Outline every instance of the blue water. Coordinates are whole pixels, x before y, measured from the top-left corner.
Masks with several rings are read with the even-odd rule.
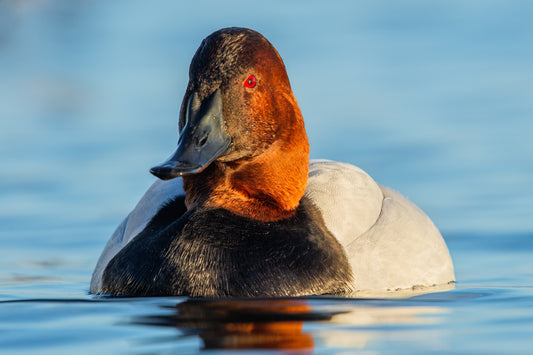
[[[284,348],[327,353],[530,353],[533,346],[533,92],[533,3],[525,1],[410,1],[392,2],[310,1],[298,4],[290,2],[141,1],[24,1],[0,0],[0,297],[0,353],[172,353],[221,352],[225,348],[239,348],[247,353],[276,353]],[[455,290],[400,299],[348,299],[320,298],[244,301],[191,300],[186,298],[110,299],[88,296],[89,276],[107,239],[153,181],[147,169],[170,155],[177,141],[177,115],[187,80],[188,64],[202,38],[219,28],[236,25],[257,29],[273,43],[283,57],[308,130],[312,158],[326,158],[354,163],[369,172],[377,181],[401,191],[429,214],[445,236],[455,263],[457,280]]]

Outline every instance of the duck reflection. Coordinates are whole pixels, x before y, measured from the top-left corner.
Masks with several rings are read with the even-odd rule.
[[[329,348],[341,347],[346,349],[365,348],[371,339],[377,340],[383,336],[387,326],[393,325],[398,326],[419,324],[430,324],[440,322],[439,314],[446,313],[443,308],[408,304],[401,300],[368,299],[364,300],[328,298],[312,298],[227,300],[190,299],[176,305],[160,306],[173,311],[169,314],[142,316],[133,320],[134,324],[177,328],[182,335],[178,338],[198,336],[203,343],[203,349],[271,349],[296,350],[306,353],[325,346]],[[317,322],[316,326],[303,327],[310,322]]]
[[[267,300],[188,300],[170,308],[176,311],[169,315],[147,316],[136,319],[136,324],[176,327],[185,335],[197,335],[202,339],[205,349],[275,349],[298,350],[313,350],[314,342],[312,334],[303,330],[304,321],[330,321],[340,311],[314,311],[309,303],[303,299],[269,299]]]

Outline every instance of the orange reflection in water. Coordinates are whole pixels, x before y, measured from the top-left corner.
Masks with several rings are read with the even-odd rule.
[[[144,317],[136,322],[142,324],[172,326],[177,328],[186,335],[197,335],[202,339],[205,349],[280,349],[305,351],[312,351],[314,347],[313,335],[303,331],[304,321],[311,321],[330,320],[335,313],[327,312],[314,312],[311,306],[304,299],[269,299],[267,300],[188,300],[171,308],[177,312],[167,316],[156,316]]]
[[[314,346],[313,337],[310,333],[303,333],[304,320],[291,320],[292,317],[297,319],[302,316],[311,314],[312,308],[302,300],[295,301],[287,300],[270,300],[259,303],[252,301],[246,301],[237,303],[229,302],[221,302],[212,308],[215,312],[224,314],[225,318],[228,322],[220,322],[214,329],[206,329],[201,335],[207,348],[240,349],[251,349],[255,348],[270,349],[312,350]],[[253,321],[248,321],[246,317],[253,317]],[[232,322],[233,317],[237,318]]]
[[[163,315],[141,316],[133,322],[137,324],[172,327],[179,331],[178,339],[197,336],[203,343],[203,349],[282,349],[306,353],[325,345],[331,348],[354,349],[365,348],[371,339],[379,339],[389,332],[378,329],[383,326],[423,325],[441,322],[440,314],[447,313],[446,309],[425,305],[416,305],[399,301],[379,299],[301,298],[287,299],[240,299],[224,300],[190,299],[176,305],[162,307],[171,310],[170,314]],[[317,327],[307,328],[303,325],[310,322],[322,322],[320,333],[316,331]]]

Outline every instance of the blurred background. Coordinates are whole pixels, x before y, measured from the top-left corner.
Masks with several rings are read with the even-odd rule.
[[[346,161],[362,167],[377,181],[401,191],[430,215],[444,235],[456,233],[487,234],[532,232],[533,195],[533,20],[533,2],[523,1],[365,1],[250,2],[232,1],[158,1],[0,0],[0,238],[4,270],[20,266],[20,260],[49,271],[51,279],[65,270],[79,270],[79,281],[86,280],[108,237],[154,180],[147,170],[173,153],[177,140],[177,118],[188,77],[188,65],[201,40],[215,30],[229,26],[249,27],[262,33],[272,42],[284,59],[295,94],[304,115],[311,145],[311,157]]]

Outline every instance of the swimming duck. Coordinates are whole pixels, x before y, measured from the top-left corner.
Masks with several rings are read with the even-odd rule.
[[[301,112],[292,91],[283,61],[274,47],[259,33],[245,28],[226,28],[215,32],[203,40],[191,61],[188,84],[179,115],[179,137],[177,150],[166,162],[150,170],[159,179],[148,190],[134,209],[119,226],[105,247],[93,273],[90,290],[94,293],[133,296],[180,295],[208,297],[266,297],[316,295],[351,295],[355,292],[410,289],[414,287],[447,284],[454,281],[453,265],[446,245],[438,230],[427,216],[410,201],[392,189],[379,185],[364,171],[352,165],[325,160],[309,160],[309,145]]]

